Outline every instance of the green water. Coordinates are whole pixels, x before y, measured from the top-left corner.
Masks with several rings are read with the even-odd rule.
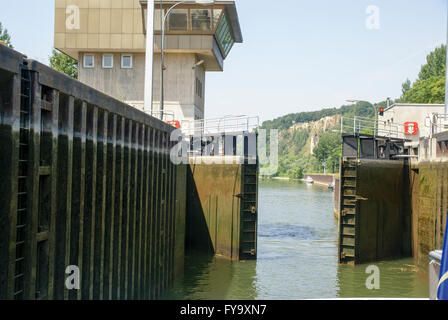
[[[352,266],[339,266],[337,259],[337,242],[338,226],[333,214],[333,193],[326,188],[315,185],[310,187],[300,182],[278,181],[262,181],[260,185],[259,202],[259,219],[258,260],[238,263],[215,257],[196,255],[187,256],[185,263],[185,274],[162,299],[185,299],[192,300],[215,299],[219,300],[236,299],[284,300],[295,299],[352,298],[374,297],[383,298],[428,298],[428,285],[425,276],[417,272],[413,259],[403,259],[395,261],[386,261],[374,263],[380,269],[379,290],[368,290],[365,283],[370,274],[366,274],[367,265]]]

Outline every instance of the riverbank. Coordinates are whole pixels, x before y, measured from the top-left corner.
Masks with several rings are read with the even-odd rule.
[[[289,181],[297,181],[306,182],[307,178],[310,177],[312,178],[314,183],[318,185],[320,185],[328,187],[332,185],[336,176],[336,175],[315,174],[305,174],[303,179],[299,179],[287,177],[273,177],[265,178],[267,177],[262,177],[263,180],[268,180]]]

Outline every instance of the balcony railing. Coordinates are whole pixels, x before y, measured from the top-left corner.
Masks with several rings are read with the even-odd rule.
[[[392,123],[386,123],[382,121],[375,121],[377,120],[361,117],[356,117],[352,118],[346,117],[342,117],[341,120],[341,129],[340,127],[341,134],[366,135],[377,137],[381,137],[397,139],[406,139],[405,130],[405,126],[400,124]]]
[[[254,131],[260,124],[259,117],[255,116],[230,116],[228,117],[190,121],[188,120],[182,121],[181,126],[182,131],[186,136],[199,135],[207,135],[231,133],[240,132],[249,133]]]
[[[427,128],[429,135],[430,139],[433,135],[438,134],[447,131],[448,131],[448,114],[439,114],[435,113],[427,116],[425,120],[425,127]]]

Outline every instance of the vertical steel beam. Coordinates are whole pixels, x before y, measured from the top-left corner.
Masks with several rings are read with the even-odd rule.
[[[65,257],[64,274],[66,269],[70,264],[70,248],[71,236],[70,232],[71,228],[72,199],[72,184],[73,162],[73,145],[74,123],[74,104],[75,98],[71,95],[68,100],[66,124],[67,144],[67,152],[66,157],[67,164],[66,189],[67,193],[66,198],[66,206],[65,237]],[[67,300],[68,298],[68,291],[65,287],[65,283],[56,283],[57,286],[64,286],[64,299]]]
[[[84,291],[86,285],[85,298],[92,300],[94,296],[95,263],[96,262],[95,255],[95,250],[96,214],[97,190],[97,179],[98,157],[97,153],[98,139],[98,108],[95,106],[91,106],[90,110],[89,123],[89,150],[88,154],[89,158],[88,164],[90,173],[87,178],[86,186],[88,190],[89,200],[86,207],[86,214],[88,217],[89,224],[86,224],[86,244],[88,247],[88,255],[86,255],[86,267],[83,274],[86,280],[82,289]]]
[[[51,204],[49,236],[49,272],[48,297],[49,301],[54,299],[54,294],[55,252],[56,214],[57,198],[56,200],[58,185],[57,173],[58,167],[57,165],[58,161],[58,139],[59,129],[58,125],[59,119],[59,92],[56,90],[52,90],[52,97],[53,105],[51,113],[52,120],[51,131],[52,142],[51,173]]]
[[[146,127],[144,138],[143,152],[144,180],[144,186],[143,199],[144,207],[143,209],[144,217],[142,222],[144,225],[143,229],[142,246],[143,257],[142,262],[142,297],[140,298],[147,300],[149,297],[148,270],[150,259],[149,260],[150,252],[148,242],[150,236],[149,231],[149,225],[148,225],[150,218],[149,219],[150,203],[150,176],[149,172],[150,168],[150,155],[149,157],[150,148],[149,144],[150,140],[150,126]]]
[[[113,265],[114,227],[115,205],[115,190],[116,168],[116,142],[117,118],[115,114],[110,114],[108,124],[108,134],[106,140],[107,173],[106,182],[106,202],[105,225],[105,247],[104,276],[104,299],[111,300],[112,298],[112,287]]]
[[[129,236],[130,230],[129,226],[130,206],[130,201],[131,191],[130,187],[131,181],[131,158],[132,136],[132,132],[133,124],[131,120],[127,120],[125,130],[126,141],[124,162],[125,170],[125,184],[124,182],[125,201],[123,201],[123,229],[123,239],[122,244],[124,247],[122,257],[122,280],[123,284],[121,287],[121,292],[124,296],[123,295],[124,300],[129,298],[128,292],[129,284]]]
[[[25,270],[25,291],[24,298],[30,300],[36,298],[36,285],[37,253],[37,240],[36,238],[38,226],[39,200],[39,184],[40,178],[39,174],[40,162],[40,144],[41,122],[41,87],[39,83],[38,73],[32,73],[31,79],[32,87],[32,102],[30,122],[30,133],[28,176],[28,207],[30,210],[27,211],[26,241],[25,258],[26,265]]]
[[[150,173],[149,171],[150,179],[150,196],[149,229],[149,272],[148,276],[149,288],[149,299],[154,299],[154,277],[155,269],[154,271],[155,261],[155,201],[155,197],[156,189],[155,184],[156,180],[155,175],[155,133],[155,129],[151,127],[150,134],[150,140],[149,144],[150,150],[149,154],[150,156]]]
[[[105,222],[106,208],[107,158],[107,145],[108,123],[108,111],[104,110],[101,110],[102,114],[99,116],[98,131],[98,143],[97,150],[98,156],[97,161],[98,165],[97,170],[97,187],[96,189],[97,193],[96,202],[97,206],[96,209],[95,244],[96,248],[95,253],[96,258],[95,267],[96,269],[94,283],[94,299],[104,299],[104,287],[103,289],[104,273],[105,245]]]
[[[19,157],[20,113],[21,105],[20,97],[21,87],[20,74],[11,74],[8,85],[0,89],[6,91],[0,92],[0,106],[3,112],[3,117],[0,123],[0,135],[2,139],[2,155],[0,158],[0,164],[3,171],[2,176],[3,182],[0,186],[0,218],[2,222],[0,225],[0,270],[0,299],[14,299],[14,282],[16,247],[16,230],[17,218],[18,196]]]
[[[145,135],[146,127],[143,123],[140,128],[138,139],[138,148],[137,153],[138,159],[138,186],[137,201],[138,205],[137,218],[137,232],[138,230],[136,257],[136,273],[137,275],[135,279],[136,283],[135,288],[135,293],[136,299],[142,299],[142,265],[141,265],[144,252],[142,250],[143,243],[142,240],[144,237],[143,233],[144,221],[144,203],[143,197],[145,188],[144,187],[144,173],[145,175],[144,166],[144,151]]]
[[[115,189],[116,194],[115,201],[114,239],[113,268],[113,281],[112,285],[113,289],[112,295],[112,299],[116,300],[121,298],[121,260],[122,250],[121,252],[122,244],[122,227],[123,205],[123,178],[124,174],[123,170],[124,166],[124,145],[125,123],[125,119],[121,117],[117,120],[116,145],[117,150],[115,156],[117,160],[116,166]]]

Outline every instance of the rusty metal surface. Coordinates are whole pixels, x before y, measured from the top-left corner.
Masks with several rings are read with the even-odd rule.
[[[175,264],[184,258],[180,249],[184,240],[182,228],[186,200],[176,183],[185,185],[185,174],[181,175],[169,159],[171,126],[164,123],[38,63],[27,59],[10,49],[0,46],[0,152],[0,295],[0,299],[157,299],[165,289],[172,284],[175,276]],[[66,290],[66,268],[70,265],[78,266],[80,271],[80,290]]]

